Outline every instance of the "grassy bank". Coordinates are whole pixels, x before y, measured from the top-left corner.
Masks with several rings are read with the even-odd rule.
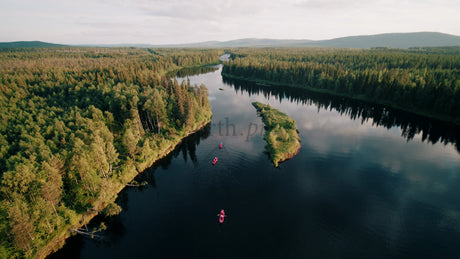
[[[266,148],[269,154],[271,160],[277,168],[279,163],[294,157],[298,152],[301,146],[300,141],[296,127],[296,122],[285,114],[276,109],[275,109],[268,105],[263,104],[259,102],[252,102],[258,113],[262,118],[263,123],[265,124],[266,130],[264,138],[266,140],[267,144]]]

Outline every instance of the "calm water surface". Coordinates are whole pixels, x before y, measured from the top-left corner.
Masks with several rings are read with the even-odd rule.
[[[80,258],[315,258],[386,258],[391,257],[460,258],[460,130],[455,126],[367,104],[292,90],[273,88],[268,92],[263,88],[238,82],[223,81],[220,67],[215,71],[189,77],[193,84],[205,84],[208,88],[213,114],[212,122],[207,128],[188,138],[170,155],[139,176],[139,181],[148,181],[148,186],[141,188],[127,188],[121,193],[117,202],[124,209],[119,215],[111,218],[96,217],[92,225],[105,221],[108,227],[100,241],[77,236],[69,239],[65,247],[51,257]],[[302,139],[302,147],[298,156],[274,168],[264,151],[263,124],[251,104],[254,100],[268,103],[295,119]],[[223,224],[219,224],[217,214],[224,208],[228,216]],[[211,162],[215,156],[220,159],[214,167]],[[223,149],[217,148],[220,141],[225,145]]]

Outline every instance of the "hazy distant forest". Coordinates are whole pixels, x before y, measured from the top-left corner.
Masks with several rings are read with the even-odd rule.
[[[173,147],[180,139],[199,126],[210,121],[211,114],[206,86],[191,86],[189,82],[178,82],[165,77],[166,73],[180,68],[214,63],[218,63],[222,50],[161,50],[126,48],[52,48],[48,49],[5,49],[0,52],[0,167],[1,176],[0,195],[0,258],[28,257],[34,255],[55,238],[61,236],[72,226],[77,226],[85,213],[110,212],[103,208],[118,210],[117,205],[111,204],[117,192],[140,171]]]
[[[231,61],[226,63],[223,69],[223,75],[229,77],[249,80],[268,85],[292,86],[354,98],[387,105],[409,111],[455,122],[460,125],[460,47],[437,48],[389,49],[385,48],[363,49],[298,48],[287,49],[283,48],[236,49],[232,51]]]

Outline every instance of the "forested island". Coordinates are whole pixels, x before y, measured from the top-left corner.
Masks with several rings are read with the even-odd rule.
[[[223,77],[252,81],[262,85],[271,85],[288,86],[336,95],[381,104],[422,115],[449,121],[460,125],[460,47],[441,47],[434,48],[391,49],[387,48],[359,49],[307,48],[275,48],[231,49],[231,60],[225,63],[222,73]]]
[[[186,136],[208,124],[212,115],[206,85],[196,86],[165,77],[167,73],[182,68],[218,63],[222,50],[177,49],[89,48],[62,47],[41,49],[4,49],[0,51],[0,160],[0,258],[44,257],[61,246],[65,239],[99,213],[109,214],[120,210],[114,202],[117,195],[134,177],[170,151]]]
[[[257,102],[253,102],[252,104],[256,109],[259,116],[261,116],[266,130],[263,138],[266,140],[267,144],[266,148],[271,160],[276,167],[278,167],[279,163],[294,157],[298,153],[301,146],[300,141],[296,127],[296,122],[285,114],[267,104],[267,105]]]

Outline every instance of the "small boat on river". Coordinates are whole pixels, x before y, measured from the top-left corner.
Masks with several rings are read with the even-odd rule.
[[[213,166],[214,165],[217,163],[218,159],[216,156],[212,162]]]
[[[224,143],[220,142],[219,147],[221,150],[223,148],[223,144]]]
[[[219,223],[223,223],[224,221],[225,215],[225,211],[222,209],[220,212],[220,214],[218,214],[219,218]]]

